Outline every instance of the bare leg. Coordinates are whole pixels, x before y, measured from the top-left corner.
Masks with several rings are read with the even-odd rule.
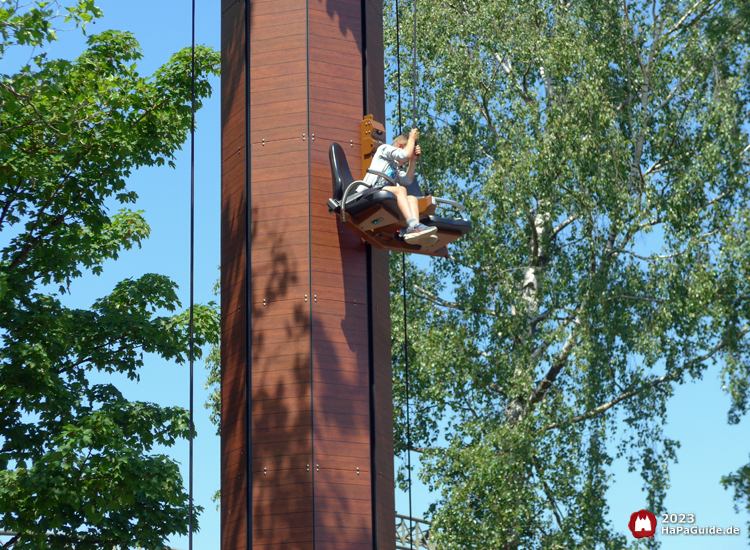
[[[418,225],[406,230],[406,234],[402,233],[404,239],[407,243],[421,246],[432,247],[439,239],[434,235],[437,231],[437,227],[425,227],[419,223],[419,216],[418,201],[416,197],[408,195],[404,187],[386,186],[383,189],[392,193],[396,196],[398,205],[401,212],[405,219],[414,218]]]
[[[411,212],[413,217],[419,221],[420,218],[418,204],[418,198],[411,195],[407,195],[407,199],[411,208]]]
[[[405,220],[411,217],[415,217],[418,221],[418,209],[414,208],[416,215],[412,214],[412,205],[409,198],[414,198],[408,196],[405,187],[385,186],[383,189],[392,193],[396,196],[398,206]]]

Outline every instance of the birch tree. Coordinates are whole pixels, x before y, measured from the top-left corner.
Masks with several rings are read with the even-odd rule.
[[[475,229],[452,246],[450,259],[433,262],[427,271],[409,267],[411,446],[422,455],[422,479],[440,495],[434,511],[434,530],[443,548],[620,548],[628,545],[621,528],[606,521],[610,466],[619,459],[641,473],[650,511],[661,512],[678,443],[665,430],[667,403],[680,383],[719,376],[731,400],[727,421],[737,424],[747,411],[749,391],[750,241],[748,116],[750,112],[750,5],[738,0],[640,1],[421,0],[418,5],[418,53],[417,96],[426,181],[434,195],[455,198],[468,206]],[[406,449],[400,259],[392,265],[394,349],[398,452]],[[401,2],[401,61],[405,122],[411,123],[412,2]],[[724,478],[739,504],[748,503],[748,466]],[[387,30],[389,86],[394,100],[397,81],[394,21]]]

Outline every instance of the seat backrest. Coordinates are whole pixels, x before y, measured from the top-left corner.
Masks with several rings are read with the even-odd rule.
[[[333,198],[340,201],[347,186],[354,181],[347,162],[343,148],[339,144],[335,142],[330,145],[329,156],[332,173],[332,184]]]

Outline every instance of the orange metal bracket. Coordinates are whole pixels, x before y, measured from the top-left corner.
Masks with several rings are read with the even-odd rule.
[[[384,126],[380,123],[373,120],[373,115],[366,115],[361,123],[361,135],[362,167],[362,179],[367,175],[367,170],[370,166],[375,153],[380,144],[385,142],[386,135]]]

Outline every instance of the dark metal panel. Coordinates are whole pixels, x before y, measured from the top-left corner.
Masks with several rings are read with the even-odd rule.
[[[222,341],[226,343],[222,352],[222,416],[223,420],[221,444],[222,466],[221,498],[222,522],[221,550],[239,550],[247,548],[246,539],[247,508],[246,445],[246,359],[244,298],[245,264],[245,236],[246,232],[244,195],[245,173],[245,127],[244,123],[245,83],[244,2],[224,3],[222,19],[222,70],[227,76],[222,79],[222,238],[221,246],[222,266],[222,301],[225,305],[222,321]]]
[[[373,435],[373,471],[372,476],[374,487],[374,528],[377,535],[375,540],[378,550],[392,550],[395,546],[394,524],[395,520],[393,457],[394,453],[393,428],[390,309],[389,252],[370,248],[371,305],[370,314],[372,341],[372,412],[374,416]],[[372,114],[375,120],[385,123],[384,64],[382,0],[368,0],[365,4],[365,35],[367,51],[366,79],[367,83],[365,114]]]

